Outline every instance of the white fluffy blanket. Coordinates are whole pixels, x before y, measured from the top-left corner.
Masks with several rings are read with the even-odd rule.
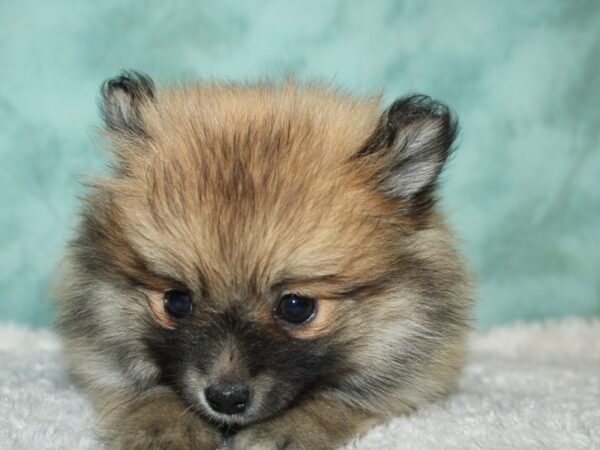
[[[484,335],[473,336],[471,358],[462,378],[460,391],[452,397],[423,409],[412,416],[399,418],[374,430],[347,448],[355,450],[379,449],[519,449],[523,448],[580,449],[600,448],[600,319],[568,319],[563,321],[538,324],[519,324],[496,329]],[[0,450],[100,449],[94,438],[94,419],[88,404],[70,383],[65,372],[60,346],[55,335],[48,331],[34,331],[11,325],[0,326]]]

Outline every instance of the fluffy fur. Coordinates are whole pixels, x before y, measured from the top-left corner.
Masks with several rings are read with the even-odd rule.
[[[405,97],[381,113],[378,98],[355,98],[322,86],[293,83],[244,85],[200,83],[157,88],[148,77],[128,72],[104,84],[101,107],[115,163],[110,177],[93,183],[86,199],[81,225],[65,263],[65,275],[59,291],[61,328],[76,378],[89,393],[103,421],[106,439],[116,448],[217,448],[225,438],[233,449],[327,449],[337,447],[376,424],[408,411],[451,390],[463,359],[470,301],[467,277],[450,234],[435,206],[435,184],[451,149],[457,125],[448,108],[424,96]],[[247,384],[253,393],[246,412],[226,416],[211,409],[204,394],[206,388],[225,379]],[[315,318],[301,325],[286,324],[273,313],[282,295],[290,292],[316,299]],[[174,289],[187,292],[193,299],[193,315],[177,319],[164,310],[165,293]]]

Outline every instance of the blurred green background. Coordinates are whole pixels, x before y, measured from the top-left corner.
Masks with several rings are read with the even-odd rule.
[[[93,127],[99,124],[95,103],[100,82],[126,68],[141,70],[160,80],[213,77],[242,80],[295,74],[300,79],[322,79],[363,94],[385,89],[386,100],[418,90],[448,102],[461,117],[460,147],[444,175],[444,205],[463,240],[463,248],[479,279],[477,319],[481,329],[512,320],[600,313],[600,4],[596,1],[378,1],[355,0],[253,1],[105,0],[100,2],[66,1],[0,0],[0,292],[0,319],[47,326],[53,322],[49,291],[54,268],[75,223],[79,176],[104,171],[104,157],[92,144]]]

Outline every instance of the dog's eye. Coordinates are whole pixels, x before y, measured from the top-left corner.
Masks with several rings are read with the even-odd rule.
[[[192,303],[190,294],[184,291],[174,290],[165,292],[164,306],[165,310],[172,316],[176,318],[183,318],[191,315],[192,309]]]
[[[305,323],[311,320],[315,314],[315,302],[312,298],[296,295],[298,294],[287,294],[282,296],[278,304],[275,309],[275,313],[281,320],[295,325]]]

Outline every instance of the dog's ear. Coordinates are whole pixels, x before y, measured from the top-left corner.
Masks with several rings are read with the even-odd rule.
[[[367,157],[377,159],[379,170],[377,182],[382,190],[390,197],[410,199],[424,192],[432,192],[441,171],[449,155],[458,130],[457,120],[447,106],[423,95],[413,95],[396,100],[383,114],[376,130],[367,143],[356,156],[360,158]]]
[[[107,130],[136,135],[146,135],[146,133],[140,111],[141,106],[154,101],[155,91],[154,83],[150,77],[135,71],[124,71],[118,76],[104,82],[101,90],[100,109]]]

